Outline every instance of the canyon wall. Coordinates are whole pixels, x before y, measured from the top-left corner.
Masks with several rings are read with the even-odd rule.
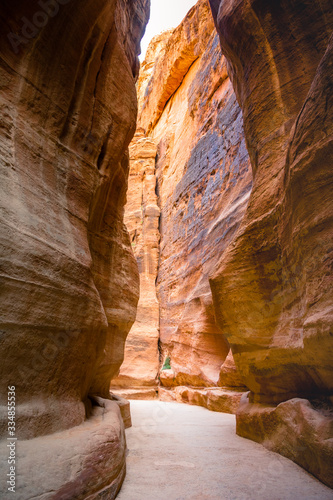
[[[140,276],[140,296],[136,320],[126,340],[125,358],[120,370],[120,374],[112,382],[111,389],[121,390],[121,388],[135,388],[135,393],[152,397],[156,397],[157,377],[159,366],[159,353],[158,349],[159,335],[159,305],[156,292],[156,283],[158,268],[160,234],[159,229],[160,210],[157,204],[155,166],[156,146],[153,140],[147,137],[141,132],[137,132],[130,146],[130,171],[127,201],[125,209],[125,223],[128,229],[134,254],[137,260]]]
[[[207,387],[218,386],[240,387],[244,384],[237,372],[223,331],[216,325],[208,276],[217,262],[220,255],[233,239],[244,214],[250,194],[252,177],[242,126],[242,116],[226,70],[226,62],[222,56],[208,1],[200,0],[176,29],[157,36],[152,41],[141,69],[138,85],[139,114],[138,131],[154,142],[157,152],[155,169],[157,200],[160,210],[160,251],[157,277],[157,288],[160,311],[160,367],[170,358],[170,368],[159,370],[160,383],[167,388],[179,386]],[[139,318],[130,335],[125,356],[129,363],[122,366],[119,378],[113,382],[124,387],[145,385],[137,380],[140,370],[134,359],[146,359],[146,370],[151,365],[152,346],[148,336],[148,343],[144,341],[147,324]],[[134,195],[130,191],[127,217],[134,244],[138,245],[141,229],[132,230],[131,214],[137,211],[137,225],[145,232],[146,203],[143,194],[141,210],[141,192],[146,192],[139,185],[145,175],[146,163],[142,161],[140,174],[137,162],[133,163],[130,176],[135,178]],[[206,407],[218,392],[203,393],[198,397],[190,391],[178,390],[174,396],[179,400],[192,402],[201,400]],[[151,293],[145,282],[141,279],[141,302]],[[150,225],[151,237],[156,241],[156,222]],[[152,260],[152,272],[156,272],[154,246]],[[135,251],[140,265],[141,246]],[[137,196],[136,209],[132,205],[132,196]],[[160,387],[160,397],[167,398],[166,392]],[[136,138],[133,147],[138,147]],[[154,380],[149,376],[146,382]],[[141,364],[144,371],[144,360]]]
[[[193,7],[180,25],[168,39],[155,64],[153,73],[146,87],[139,80],[139,95],[144,94],[138,125],[153,138],[157,146],[156,174],[158,199],[161,211],[160,228],[161,237],[159,267],[157,285],[160,304],[160,338],[162,362],[169,356],[171,370],[161,370],[160,375],[161,383],[167,387],[184,385],[201,386],[219,385],[220,371],[229,351],[229,345],[215,321],[208,276],[219,255],[233,238],[244,213],[251,189],[251,175],[242,127],[242,117],[226,71],[225,61],[221,54],[208,2],[203,0]]]
[[[216,317],[231,346],[236,364],[251,392],[243,401],[237,416],[237,432],[241,435],[254,439],[294,460],[329,485],[333,487],[332,410],[333,370],[332,321],[332,171],[333,133],[332,50],[333,6],[331,1],[275,2],[232,0],[224,1],[210,0],[223,51],[228,63],[228,71],[243,113],[245,134],[254,177],[253,189],[245,216],[236,239],[223,254],[211,280]]]
[[[127,148],[135,130],[137,109],[135,82],[139,66],[137,55],[149,8],[149,0],[83,0],[60,0],[51,2],[1,2],[1,118],[0,139],[1,174],[1,304],[1,417],[2,457],[6,456],[7,420],[7,386],[16,386],[16,437],[21,441],[17,484],[17,498],[26,500],[33,497],[72,499],[101,497],[114,498],[125,474],[125,444],[123,424],[117,404],[108,400],[110,379],[118,372],[123,356],[125,338],[135,318],[139,292],[138,271],[123,218],[129,166]],[[6,498],[6,486],[0,497]],[[1,470],[2,478],[8,471]]]

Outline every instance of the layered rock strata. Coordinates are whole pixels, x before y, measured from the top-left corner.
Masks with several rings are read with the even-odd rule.
[[[159,353],[158,349],[159,335],[159,304],[157,299],[155,282],[157,278],[159,254],[159,243],[160,239],[159,226],[160,209],[157,204],[155,168],[156,146],[153,140],[137,132],[130,146],[130,169],[128,195],[125,210],[125,222],[129,232],[132,248],[138,264],[140,276],[140,295],[136,320],[126,341],[125,357],[119,375],[112,382],[111,389],[119,391],[120,388],[152,386],[157,388],[157,378],[159,367]],[[151,387],[146,390],[151,394]]]
[[[89,419],[85,420],[80,426],[29,440],[19,440],[16,450],[18,466],[14,477],[16,483],[15,494],[7,491],[6,478],[7,473],[2,466],[1,473],[5,473],[1,482],[1,498],[6,500],[15,497],[21,500],[33,498],[45,498],[66,500],[79,499],[114,499],[125,476],[126,468],[123,454],[126,447],[124,429],[118,405],[110,400],[99,400],[99,404],[104,406],[95,406]],[[0,441],[0,450],[2,463],[8,454],[7,441]]]
[[[159,399],[162,401],[183,403],[200,406],[204,407],[212,411],[234,414],[236,413],[239,407],[241,399],[244,395],[244,393],[240,391],[233,391],[228,388],[227,390],[216,387],[200,389],[196,387],[177,386],[176,388],[172,389],[161,386],[158,389]]]
[[[236,409],[237,433],[241,436],[257,441],[270,450],[277,452],[292,460],[310,472],[323,482],[332,488],[333,484],[333,455],[332,451],[333,419],[332,401],[320,399],[310,401],[302,398],[293,398],[283,402],[276,406],[256,403],[250,403],[248,394],[243,394],[239,405]]]
[[[94,498],[101,489],[112,499],[123,479],[125,454],[123,426],[117,404],[107,402],[110,380],[117,372],[123,358],[124,340],[135,318],[139,287],[137,267],[123,220],[128,171],[127,147],[135,131],[137,104],[135,81],[137,76],[139,43],[148,16],[149,4],[148,0],[96,0],[1,3],[1,120],[0,137],[1,177],[1,304],[1,436],[7,438],[7,386],[16,386],[16,436],[20,441],[22,451],[16,497],[27,499],[41,495],[45,498]],[[60,442],[65,465],[53,478],[49,467],[58,468],[54,460]],[[96,424],[102,413],[114,428],[102,436]],[[36,481],[32,480],[31,463],[39,472]],[[68,462],[72,464],[79,480],[74,481]],[[49,443],[55,453],[50,461]]]
[[[159,372],[162,385],[215,386],[219,384],[220,370],[229,352],[229,345],[215,321],[208,276],[220,255],[232,240],[245,211],[251,189],[251,174],[242,127],[242,117],[226,71],[226,63],[221,53],[208,2],[200,1],[188,14],[178,28],[161,39],[162,48],[157,48],[158,56],[148,82],[145,69],[150,66],[154,51],[150,52],[143,68],[144,79],[140,76],[138,88],[139,100],[142,104],[138,124],[157,144],[156,172],[158,201],[161,209],[160,231],[161,235],[159,267],[157,285],[160,304],[160,334],[162,365],[169,356],[172,372],[172,378],[167,370]]]
[[[333,127],[332,43],[333,13],[331,1],[297,2],[273,2],[233,0],[227,1],[210,0],[223,51],[228,61],[228,71],[244,116],[244,129],[254,177],[254,185],[249,204],[236,240],[224,253],[211,281],[217,319],[231,346],[236,364],[251,391],[248,404],[274,404],[286,401],[293,407],[291,424],[286,412],[276,409],[274,416],[279,415],[281,427],[294,426],[301,411],[297,398],[316,399],[333,394],[331,273],[332,261],[332,170],[331,166]],[[272,430],[265,436],[254,423],[260,421],[262,412],[243,406],[238,418],[238,433],[266,443]],[[291,456],[295,461],[332,486],[331,477],[312,464],[316,461],[299,447]],[[332,467],[332,428],[322,435],[330,462]],[[312,456],[322,454],[319,436],[315,444],[311,438],[308,443]],[[289,456],[287,452],[272,438],[271,448]],[[312,419],[310,410],[303,413],[305,419]]]
[[[138,86],[139,116],[137,134],[131,146],[131,167],[126,219],[140,270],[141,292],[137,320],[128,338],[124,363],[119,376],[112,384],[118,393],[132,398],[156,397],[156,392],[144,387],[153,384],[159,368],[156,355],[158,332],[160,343],[160,383],[166,387],[190,386],[199,388],[209,386],[244,387],[244,383],[236,369],[228,343],[215,321],[208,276],[220,254],[233,238],[246,207],[251,189],[251,176],[242,127],[241,111],[237,104],[221,53],[208,2],[201,0],[188,14],[177,29],[160,34],[152,40],[140,72]],[[225,395],[218,391],[203,393],[192,388],[190,398],[192,402],[222,408]],[[156,277],[159,303],[159,331],[154,289]],[[145,179],[148,173],[157,179],[156,194],[154,179]],[[157,265],[159,237],[161,238],[159,260]],[[160,224],[156,225],[159,213],[156,203],[160,208]],[[172,366],[167,369],[169,359]]]

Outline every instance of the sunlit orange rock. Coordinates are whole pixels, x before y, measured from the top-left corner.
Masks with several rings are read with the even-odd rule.
[[[160,210],[157,204],[155,166],[156,146],[153,140],[138,132],[135,136],[130,147],[130,170],[128,194],[125,210],[125,222],[129,232],[132,248],[138,263],[140,278],[140,296],[136,320],[126,341],[125,357],[119,375],[112,381],[111,390],[129,387],[157,386],[157,379],[159,367],[159,353],[158,349],[159,333],[159,304],[157,299],[155,282],[157,278],[159,253],[159,243],[160,239],[159,226]]]
[[[196,387],[217,386],[244,388],[244,381],[237,371],[226,339],[215,321],[208,276],[222,251],[234,237],[248,201],[251,188],[251,176],[242,127],[242,117],[230,83],[207,0],[201,0],[187,15],[177,28],[158,35],[150,42],[137,85],[139,108],[137,132],[131,146],[131,163],[129,189],[125,217],[140,270],[140,299],[137,319],[127,339],[124,363],[117,378],[112,381],[111,390],[130,398],[156,398],[157,383],[165,387],[190,386]],[[211,401],[194,390],[191,394],[191,401]],[[153,205],[153,213],[147,213],[148,202]],[[146,182],[147,171],[155,176]],[[158,292],[158,304],[156,300],[156,283]]]
[[[200,406],[204,407],[212,411],[235,414],[240,404],[241,399],[243,396],[243,392],[228,389],[226,390],[218,387],[206,388],[202,388],[183,386],[178,386],[173,389],[167,388],[161,386],[158,388],[159,398],[162,401],[183,403]]]
[[[163,385],[215,386],[219,384],[220,370],[229,351],[229,347],[221,329],[216,325],[208,276],[220,255],[235,235],[249,198],[251,187],[251,173],[243,135],[241,111],[237,104],[221,53],[208,2],[200,0],[173,33],[161,38],[161,50],[155,41],[143,67],[149,67],[156,54],[157,58],[149,82],[144,71],[143,80],[139,79],[139,100],[142,104],[138,125],[157,145],[156,173],[158,202],[161,210],[160,230],[161,236],[157,286],[160,305],[160,338],[163,364],[168,355],[171,360],[172,378],[168,377],[163,369],[160,373],[160,380]]]

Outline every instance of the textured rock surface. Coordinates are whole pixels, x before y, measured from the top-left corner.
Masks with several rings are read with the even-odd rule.
[[[159,35],[152,40],[140,72],[138,84],[139,115],[138,132],[131,146],[131,165],[128,201],[126,208],[126,222],[140,269],[141,292],[137,320],[127,340],[125,360],[119,376],[112,382],[112,389],[123,395],[125,387],[136,387],[141,394],[144,385],[154,384],[157,371],[158,310],[155,294],[159,238],[158,229],[161,234],[161,247],[158,271],[158,285],[160,305],[160,337],[163,363],[167,355],[171,357],[172,371],[160,371],[160,382],[166,386],[188,385],[205,386],[219,385],[237,387],[243,385],[243,381],[237,373],[228,344],[215,322],[208,276],[218,257],[234,236],[247,204],[251,187],[251,176],[242,129],[242,117],[229,81],[207,1],[200,1],[188,14],[178,28]],[[155,193],[154,179],[145,173],[154,174],[153,161],[157,143],[156,175],[157,179],[157,199]],[[161,207],[161,220],[158,228],[158,209],[156,203]],[[146,206],[152,207],[149,214]]]
[[[146,90],[155,70],[157,59],[165,54],[165,50],[170,37],[173,33],[173,29],[162,32],[157,35],[151,40],[147,49],[145,59],[142,63],[140,67],[140,75],[137,84],[138,105],[139,113],[143,108],[143,106],[147,98]]]
[[[135,82],[138,66],[137,56],[140,38],[148,15],[149,1],[111,0],[57,2],[58,12],[44,12],[37,2],[1,2],[0,24],[1,28],[1,111],[0,146],[1,168],[1,328],[1,429],[3,437],[7,437],[7,386],[16,385],[17,415],[17,438],[26,441],[26,454],[35,449],[33,438],[78,426],[67,432],[80,433],[90,412],[89,394],[109,397],[109,381],[118,370],[123,357],[124,340],[135,318],[138,295],[138,274],[127,231],[123,223],[123,209],[126,197],[128,166],[127,147],[134,133],[137,108]],[[124,465],[124,439],[118,436],[112,445],[119,450],[114,463],[116,478],[112,478],[108,471],[103,481],[122,481]],[[30,473],[20,456],[20,478]],[[47,464],[47,452],[41,451],[40,464]],[[68,442],[66,453],[74,453]]]
[[[222,2],[210,0],[224,53],[228,60],[228,69],[243,113],[246,138],[254,175],[254,186],[248,207],[237,238],[224,254],[211,280],[215,309],[219,325],[228,338],[237,365],[251,391],[251,401],[277,403],[297,396],[310,398],[333,393],[331,272],[332,262],[332,148],[333,126],[332,44],[329,39],[333,26],[332,1],[275,2],[231,0]],[[314,446],[311,453],[321,455],[320,446]],[[257,437],[249,425],[248,436]],[[307,464],[313,474],[318,470]]]
[[[174,376],[171,381],[163,370],[159,375],[162,385],[217,386],[220,369],[229,351],[228,343],[215,322],[208,276],[220,255],[234,236],[245,211],[251,188],[251,176],[242,127],[242,117],[227,75],[225,61],[221,54],[208,2],[200,1],[188,14],[178,28],[153,42],[139,79],[139,100],[142,104],[138,126],[156,142],[157,148],[156,170],[158,202],[161,209],[160,231],[161,235],[159,268],[157,285],[160,304],[160,337],[163,362],[169,355]],[[158,57],[153,70],[150,65],[156,53]]]
[[[332,15],[331,2],[294,3],[293,11],[288,2],[281,2],[275,7],[264,7],[262,2],[236,2],[221,4],[218,20],[223,48],[229,60],[229,67],[239,101],[243,109],[245,128],[255,175],[254,188],[241,231],[236,242],[223,257],[212,284],[219,323],[226,332],[236,360],[251,390],[257,394],[276,394],[281,400],[289,395],[332,390],[332,342],[329,334],[331,319],[329,296],[330,277],[328,273],[331,260],[327,257],[331,248],[331,182],[332,171],[329,158],[332,150],[332,107],[331,64],[329,56],[317,67],[325,52],[332,27]],[[294,35],[286,40],[286,27]]]
[[[243,394],[242,392],[228,390],[224,390],[220,388],[209,388],[203,389],[180,386],[178,386],[174,389],[167,389],[163,387],[159,387],[159,400],[169,402],[173,401],[181,403],[185,403],[204,407],[212,411],[235,414],[239,406],[241,398]]]
[[[252,439],[262,444],[267,448],[283,455],[305,468],[329,486],[333,488],[333,451],[332,447],[333,425],[333,413],[330,401],[325,404],[319,401],[314,401],[312,405],[308,400],[296,398],[284,402],[273,408],[258,404],[251,404],[246,393],[241,400],[241,404],[236,415],[237,426],[236,427],[237,433],[241,436]]]
[[[231,350],[230,350],[220,370],[219,376],[219,380],[218,385],[222,387],[245,387],[245,382],[244,377],[241,376],[235,364],[233,356]]]
[[[45,436],[38,437],[33,440],[20,440],[17,449],[19,465],[16,476],[16,493],[1,491],[1,498],[6,500],[14,497],[20,500],[25,500],[31,498],[55,498],[64,500],[81,499],[114,499],[122,481],[125,475],[125,464],[123,455],[126,445],[123,424],[118,406],[115,402],[104,400],[107,408],[95,407],[92,416],[81,425],[75,428]],[[1,459],[0,470],[3,479],[8,472],[3,459],[8,453],[6,447],[8,441],[1,441],[0,446]]]
[[[158,390],[153,387],[136,387],[132,389],[123,388],[119,388],[114,392],[121,397],[126,399],[127,400],[150,400],[157,399],[158,395]]]
[[[111,393],[110,395],[112,400],[117,403],[118,407],[119,407],[122,418],[125,428],[126,429],[132,426],[130,407],[130,402],[126,399],[125,399],[120,396]]]
[[[111,388],[142,386],[152,385],[157,387],[157,379],[159,364],[158,342],[159,338],[159,305],[157,300],[155,283],[157,278],[159,251],[159,222],[160,210],[157,204],[155,168],[156,146],[152,140],[143,136],[143,134],[137,133],[130,146],[130,171],[127,203],[125,209],[125,222],[128,229],[133,250],[138,263],[140,278],[140,295],[136,320],[126,341],[125,357],[118,377],[113,380]]]

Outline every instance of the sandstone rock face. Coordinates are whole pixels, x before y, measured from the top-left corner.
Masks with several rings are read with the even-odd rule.
[[[154,387],[145,386],[141,387],[140,386],[132,388],[118,387],[117,386],[115,390],[111,385],[112,391],[116,390],[116,394],[122,398],[124,398],[127,400],[153,400],[158,398],[158,388]],[[125,350],[125,356],[126,354],[126,348]]]
[[[208,276],[220,255],[233,238],[244,213],[251,191],[251,176],[242,127],[242,117],[226,71],[225,59],[222,57],[208,2],[199,1],[172,34],[161,38],[162,49],[154,42],[153,48],[158,55],[149,82],[144,71],[143,79],[139,79],[139,100],[142,104],[138,126],[156,142],[157,148],[156,172],[158,201],[161,211],[160,229],[161,237],[157,287],[160,304],[160,337],[163,363],[167,356],[171,358],[172,377],[167,377],[164,369],[160,373],[161,384],[168,386],[173,385],[211,386],[219,383],[220,369],[229,351],[228,343],[215,321]],[[149,68],[155,55],[151,49],[143,68]]]
[[[313,401],[312,405],[308,400],[297,398],[290,399],[274,407],[250,403],[248,395],[243,394],[240,405],[236,411],[237,433],[242,436],[256,441],[262,444],[267,448],[283,455],[294,461],[309,471],[329,486],[333,488],[333,455],[332,451],[333,419],[332,407],[329,401],[325,404],[320,401]]]
[[[231,0],[226,1],[210,0],[224,53],[228,61],[228,69],[244,118],[244,128],[254,176],[254,185],[247,211],[236,239],[223,255],[211,281],[217,319],[231,346],[236,364],[251,391],[250,400],[255,403],[278,403],[297,396],[310,398],[331,394],[333,389],[331,276],[332,256],[331,250],[332,226],[332,115],[332,44],[329,40],[333,25],[332,1],[296,2],[274,2]],[[303,465],[316,475],[318,470],[309,465]],[[248,426],[247,436],[255,435]],[[313,447],[313,453],[320,453],[320,448]],[[325,475],[318,475],[323,481]]]
[[[208,277],[220,254],[233,238],[246,207],[251,189],[251,175],[242,128],[242,118],[226,70],[226,63],[221,53],[208,2],[200,1],[188,14],[177,29],[160,34],[152,40],[140,72],[138,84],[139,115],[137,133],[131,145],[131,162],[128,198],[125,217],[140,270],[140,298],[137,320],[128,336],[125,358],[119,377],[113,380],[111,389],[130,398],[143,397],[156,397],[156,393],[143,387],[155,384],[159,366],[158,339],[162,366],[166,358],[171,358],[171,369],[159,371],[160,383],[167,387],[176,387],[180,385],[241,387],[245,384],[236,369],[228,343],[215,321]],[[159,309],[154,288],[157,277]]]
[[[222,387],[232,387],[236,388],[245,387],[245,381],[239,372],[235,364],[234,357],[233,359],[232,351],[230,350],[220,370],[219,376],[219,380],[218,385]]]
[[[244,122],[255,178],[254,187],[248,209],[235,245],[229,248],[215,274],[212,284],[219,324],[225,331],[232,347],[235,359],[251,390],[257,395],[276,394],[279,400],[286,399],[289,395],[331,391],[333,382],[331,357],[332,345],[329,329],[332,318],[329,305],[329,238],[332,234],[330,195],[331,168],[329,158],[332,146],[332,129],[330,75],[331,63],[327,54],[318,68],[326,49],[333,22],[331,2],[314,2],[297,5],[290,11],[287,2],[280,2],[274,7],[264,7],[262,2],[229,1],[221,4],[217,21],[221,36],[222,47],[229,61],[229,69],[239,101],[244,113]],[[286,25],[293,36],[285,40]]]
[[[65,500],[80,499],[114,499],[119,489],[119,484],[125,477],[125,465],[123,454],[126,447],[125,436],[119,408],[115,402],[104,400],[106,407],[95,407],[90,418],[76,428],[38,437],[32,440],[20,440],[17,449],[17,453],[19,464],[16,474],[16,490],[15,494],[1,490],[1,498],[6,500],[15,497],[21,500],[33,498],[61,499]],[[0,451],[3,462],[8,453],[7,440],[0,441]],[[1,466],[1,473],[5,473],[5,468]]]
[[[111,399],[116,402],[116,403],[119,407],[122,418],[125,428],[126,429],[131,427],[132,426],[131,415],[130,406],[130,402],[127,400],[115,395],[111,395]]]
[[[177,386],[173,391],[162,386],[158,389],[160,401],[185,403],[193,405],[202,406],[212,411],[235,414],[239,406],[243,393],[240,391],[225,390],[220,388],[209,388],[201,389],[193,387]]]
[[[146,54],[145,59],[142,63],[140,67],[140,71],[139,78],[137,84],[137,89],[138,103],[139,115],[143,107],[144,103],[147,97],[145,92],[155,70],[156,63],[158,58],[165,54],[165,50],[170,37],[173,33],[173,29],[162,32],[157,35],[150,41]]]
[[[137,75],[139,42],[148,16],[149,2],[145,0],[135,2],[128,0],[64,1],[51,3],[1,2],[1,54],[0,61],[1,83],[1,118],[0,141],[1,173],[1,293],[1,426],[2,436],[7,438],[7,386],[16,386],[17,420],[17,437],[22,440],[30,439],[25,450],[34,449],[34,438],[76,427],[78,433],[92,410],[88,396],[108,397],[110,380],[118,371],[123,358],[124,340],[135,318],[139,290],[137,268],[123,219],[127,185],[128,163],[127,147],[134,133],[137,108],[135,81]],[[123,477],[124,459],[123,426],[119,423],[119,432],[114,444],[120,450],[113,465],[115,472],[115,491]],[[94,480],[93,471],[88,492],[70,491],[60,498],[80,498],[105,486]],[[17,496],[26,499],[38,494],[32,490],[25,496]],[[20,463],[22,478],[29,471]],[[54,494],[60,486],[61,480],[55,487]]]
[[[136,321],[131,330],[126,342],[125,358],[118,377],[114,379],[111,386],[112,390],[126,387],[149,386],[157,386],[157,378],[159,367],[159,353],[158,349],[159,333],[159,306],[157,298],[155,284],[157,277],[159,253],[159,242],[160,238],[159,227],[160,210],[157,204],[155,168],[156,146],[153,140],[145,137],[142,133],[137,133],[130,146],[130,170],[128,196],[125,211],[125,222],[129,231],[131,243],[138,264],[140,275],[140,296]]]

